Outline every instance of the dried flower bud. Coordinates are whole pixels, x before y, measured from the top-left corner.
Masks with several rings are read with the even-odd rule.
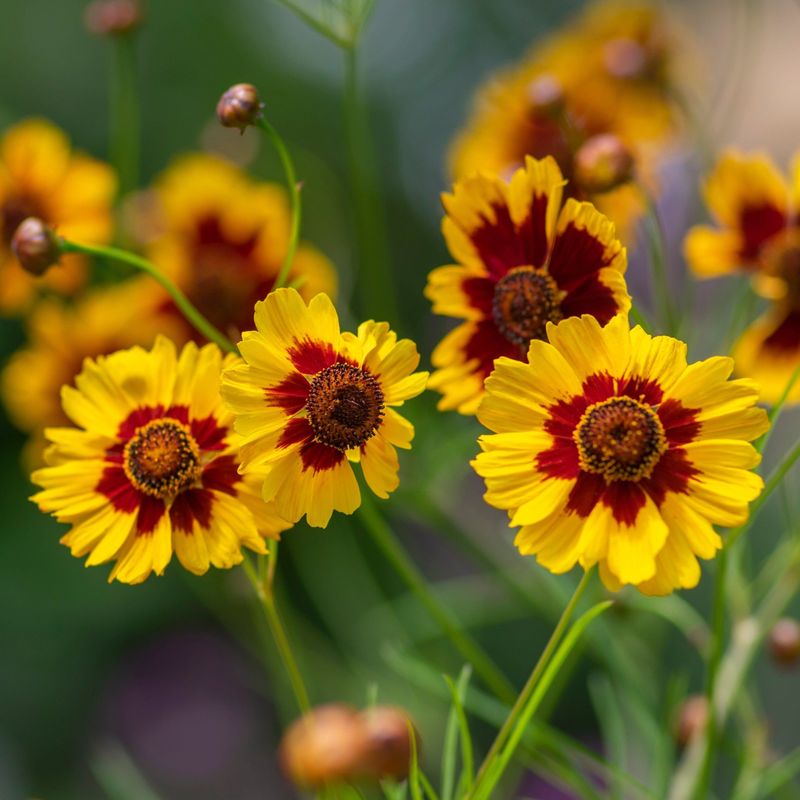
[[[41,219],[34,217],[28,217],[21,222],[14,233],[11,243],[11,247],[19,262],[26,271],[35,276],[42,276],[49,267],[57,263],[60,257],[60,250],[57,238],[52,229],[45,224]]]
[[[378,706],[361,713],[366,733],[367,749],[361,766],[363,773],[378,778],[404,779],[408,774],[411,756],[411,722],[409,716],[401,709]]]
[[[775,662],[785,667],[792,666],[800,659],[800,625],[796,620],[789,618],[782,618],[776,622],[770,633],[768,642],[770,651]]]
[[[529,101],[533,112],[540,115],[553,115],[562,109],[564,99],[562,86],[558,79],[548,73],[534,79],[529,85],[527,91]]]
[[[84,18],[85,26],[91,33],[101,36],[115,36],[127,34],[137,29],[143,21],[143,10],[139,0],[95,0],[86,7]]]
[[[585,190],[592,193],[605,192],[617,187],[631,179],[634,165],[632,154],[619,138],[613,134],[599,134],[588,139],[576,152],[574,165],[576,182]]]
[[[260,118],[263,107],[256,88],[252,84],[242,83],[231,86],[221,97],[216,108],[217,116],[221,124],[226,127],[236,127],[243,131],[247,126],[252,125]]]
[[[686,746],[693,738],[705,728],[708,718],[708,702],[706,696],[699,695],[691,695],[685,699],[679,711],[675,734],[678,744],[682,747]]]
[[[318,707],[292,724],[283,738],[280,748],[280,760],[285,773],[296,785],[312,788],[347,780],[360,773],[360,767],[366,748],[366,734],[362,719],[356,710],[344,705],[333,704]]]

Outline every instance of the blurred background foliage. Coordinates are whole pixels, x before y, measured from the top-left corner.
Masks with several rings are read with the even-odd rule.
[[[18,459],[24,438],[5,420],[0,423],[3,512],[0,542],[0,798],[148,800],[150,789],[164,800],[278,798],[292,796],[277,772],[275,750],[281,723],[294,715],[293,702],[241,576],[237,571],[195,578],[175,566],[140,586],[106,585],[106,569],[86,569],[57,543],[60,527],[25,500],[31,489]],[[212,115],[218,95],[233,82],[250,81],[259,86],[269,118],[287,140],[304,186],[303,235],[329,255],[341,273],[340,309],[347,322],[354,281],[353,222],[348,192],[341,97],[342,52],[272,0],[151,0],[138,46],[143,129],[142,177],[145,184],[183,151],[221,148],[245,160],[252,175],[280,181],[280,164],[251,129],[242,138],[218,128]],[[582,4],[576,0],[379,0],[365,31],[361,65],[384,189],[393,268],[402,334],[418,340],[424,361],[447,324],[432,318],[422,292],[428,270],[450,260],[438,229],[446,147],[468,112],[471,94],[492,70],[522,55],[535,40],[560,24]],[[441,671],[457,676],[461,663],[360,530],[356,521],[338,517],[326,532],[299,527],[285,537],[279,580],[280,600],[315,702],[341,700],[364,706],[371,691],[383,702],[408,706],[422,734],[425,767],[435,774],[448,705]],[[391,520],[438,593],[518,684],[522,682],[572,587],[571,575],[556,579],[515,553],[502,514],[482,506],[480,482],[468,470],[479,426],[473,419],[437,413],[430,394],[407,408],[418,429],[414,450],[401,458],[401,486],[388,508]],[[576,738],[597,749],[610,719],[639,732],[636,745],[610,756],[633,775],[652,774],[653,763],[668,771],[672,756],[657,733],[671,725],[675,704],[687,692],[701,690],[701,662],[691,645],[650,602],[623,595],[619,606],[591,629],[578,670],[567,670],[554,720]],[[106,157],[109,43],[84,32],[81,0],[3,0],[0,33],[0,128],[28,116],[46,116],[68,132],[77,148]],[[771,149],[780,158],[799,142],[797,110],[793,128],[764,131],[764,122],[787,112],[761,80],[763,61],[779,57],[767,46],[789,15],[796,31],[800,18],[791,3],[775,2],[781,9],[752,29],[739,87],[724,125],[710,133],[713,148],[734,142]],[[679,151],[665,174],[663,206],[676,286],[682,286],[679,237],[693,213],[702,161]],[[727,329],[737,278],[703,286],[693,299],[696,319],[685,331],[695,359],[717,351]],[[798,679],[762,662],[759,673],[776,748],[798,745]],[[736,39],[734,1],[678,5],[692,28],[715,33],[728,44]],[[797,475],[762,515],[754,544],[755,558],[767,552],[785,524],[785,505],[796,509]],[[726,66],[724,57],[699,47],[698,84],[713,89]],[[4,359],[24,341],[20,321],[0,320],[0,353]],[[636,252],[632,253],[631,291],[647,309],[647,279]],[[668,599],[657,609],[692,629],[691,612]],[[707,617],[709,584],[681,596]],[[757,121],[747,94],[759,89],[763,112]],[[531,796],[556,798],[539,784],[530,783]],[[796,429],[798,416],[787,412],[781,426]],[[484,743],[492,732],[476,723],[475,734]]]

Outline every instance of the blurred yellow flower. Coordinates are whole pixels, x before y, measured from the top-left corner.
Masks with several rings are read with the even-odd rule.
[[[749,503],[761,493],[763,481],[750,470],[761,461],[750,441],[764,433],[769,425],[765,411],[757,407],[758,385],[747,379],[727,381],[734,365],[730,358],[717,357],[687,365],[685,343],[665,336],[652,337],[637,326],[631,330],[625,316],[619,315],[603,328],[593,316],[574,317],[547,328],[549,342],[532,341],[525,363],[502,357],[488,380],[477,418],[494,433],[480,437],[482,451],[472,464],[487,483],[486,502],[509,513],[511,526],[521,526],[514,542],[522,554],[532,554],[552,573],[566,572],[579,563],[584,569],[599,563],[600,577],[612,592],[629,583],[646,594],[661,595],[697,585],[701,574],[697,558],[711,559],[723,544],[712,525],[731,527],[746,522]]]
[[[17,226],[28,216],[39,217],[63,236],[93,243],[104,243],[110,239],[113,223],[111,209],[115,191],[115,179],[110,167],[92,158],[71,152],[69,141],[59,129],[45,120],[31,119],[22,122],[7,130],[0,143],[0,313],[11,313],[23,310],[34,297],[38,286],[68,294],[83,284],[86,278],[86,261],[78,255],[67,255],[41,279],[35,279],[21,268],[9,246]]]
[[[229,367],[222,375],[222,395],[234,413],[236,430],[243,436],[242,461],[245,467],[266,471],[262,495],[265,501],[274,501],[279,514],[294,523],[305,515],[309,526],[326,527],[334,510],[350,515],[360,504],[360,492],[350,461],[360,463],[368,487],[383,499],[399,485],[396,447],[409,448],[414,434],[413,426],[394,409],[424,391],[428,373],[414,372],[420,360],[415,344],[407,339],[399,340],[386,323],[363,322],[355,334],[341,333],[336,309],[325,294],[316,295],[307,306],[295,289],[279,289],[255,305],[256,331],[247,331],[239,347],[246,363]]]
[[[242,545],[262,554],[265,550],[264,537],[276,538],[290,526],[257,496],[261,477],[240,474],[239,439],[231,430],[231,415],[222,407],[218,385],[223,358],[217,346],[187,344],[178,356],[173,342],[159,336],[150,352],[137,347],[86,361],[73,386],[63,387],[63,410],[76,427],[49,428],[45,433],[52,445],[46,453],[47,466],[34,472],[31,480],[43,489],[31,498],[44,510],[72,527],[61,540],[77,558],[88,554],[87,567],[115,560],[109,579],[138,584],[152,573],[162,574],[175,553],[186,570],[202,575],[211,565],[225,569],[242,562]],[[231,365],[238,358],[229,355],[223,363]]]

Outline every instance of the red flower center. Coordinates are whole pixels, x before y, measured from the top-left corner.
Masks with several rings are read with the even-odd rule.
[[[667,447],[667,442],[661,421],[651,407],[631,398],[615,397],[589,406],[582,416],[572,436],[578,448],[581,468],[586,471],[601,475],[608,481],[634,481],[649,477]]]
[[[562,317],[560,306],[560,292],[554,280],[545,270],[526,266],[516,268],[507,273],[495,286],[492,309],[494,321],[502,335],[510,342],[517,345],[527,345],[532,339],[545,339],[547,321],[558,322]]]
[[[309,421],[314,432],[316,441],[341,450],[362,446],[374,435],[381,423],[384,411],[384,396],[379,382],[370,372],[350,364],[336,363],[318,372],[311,383],[306,403]]]
[[[176,420],[168,418],[154,419],[140,427],[126,445],[124,452],[123,467],[126,475],[136,489],[144,494],[163,499],[173,497],[193,484],[198,478],[200,471],[199,447],[188,427]]]

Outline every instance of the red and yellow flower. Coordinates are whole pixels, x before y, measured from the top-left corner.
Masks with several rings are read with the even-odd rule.
[[[0,142],[0,312],[7,313],[22,311],[34,297],[38,286],[63,293],[72,293],[86,280],[86,260],[78,255],[67,255],[41,279],[36,279],[23,270],[10,249],[10,242],[19,223],[29,216],[39,217],[64,237],[94,243],[104,243],[110,238],[113,224],[111,211],[116,183],[110,167],[92,158],[72,152],[66,136],[52,124],[43,120],[33,119],[21,122],[8,130]]]
[[[363,322],[356,334],[340,332],[338,316],[328,296],[319,293],[307,306],[296,290],[280,288],[255,305],[255,331],[246,332],[239,347],[246,363],[226,368],[222,380],[222,395],[236,416],[235,428],[245,440],[241,453],[243,466],[265,472],[262,495],[265,501],[273,502],[279,514],[294,523],[305,515],[309,526],[326,527],[334,510],[350,515],[360,504],[360,491],[350,462],[360,463],[366,483],[374,493],[383,499],[399,485],[397,447],[409,448],[415,430],[395,409],[424,390],[428,373],[414,372],[420,360],[415,344],[407,339],[399,340],[386,323]]]
[[[691,229],[685,241],[684,250],[689,265],[699,277],[708,278],[738,272],[750,274],[754,291],[773,302],[766,314],[750,326],[733,348],[738,373],[756,379],[761,385],[763,399],[773,403],[781,396],[792,374],[800,363],[800,225],[796,211],[800,197],[800,160],[796,160],[791,182],[786,180],[768,156],[760,154],[747,156],[730,150],[723,156],[707,179],[704,189],[706,203],[717,226],[700,225]],[[790,402],[800,402],[800,384],[796,384],[789,398]]]
[[[221,403],[218,386],[223,359],[217,346],[187,344],[178,357],[173,342],[160,336],[150,352],[137,347],[86,361],[73,387],[65,386],[62,393],[64,411],[76,427],[51,428],[45,432],[52,445],[45,454],[49,465],[33,473],[31,480],[42,488],[32,500],[72,528],[61,540],[77,558],[87,555],[86,566],[116,561],[108,579],[137,584],[153,573],[162,575],[174,552],[185,569],[200,575],[211,565],[226,569],[242,561],[242,545],[262,554],[265,550],[264,537],[275,538],[290,525],[258,497],[259,476],[240,474],[239,439],[232,430],[232,419]],[[237,357],[229,356],[224,363],[231,364]]]
[[[752,470],[761,458],[749,442],[768,430],[767,414],[756,406],[759,386],[749,379],[727,380],[734,366],[731,358],[717,357],[687,365],[685,343],[665,336],[652,337],[619,315],[603,328],[591,315],[568,319],[548,327],[548,341],[532,341],[526,363],[502,357],[486,384],[486,394],[477,416],[494,433],[480,437],[482,451],[472,464],[487,483],[486,502],[509,512],[511,526],[520,527],[514,542],[522,554],[531,554],[550,571],[561,574],[579,563],[585,570],[598,563],[601,579],[611,591],[630,583],[646,594],[663,594],[697,585],[701,574],[697,558],[710,559],[723,544],[713,525],[732,527],[746,522],[749,503],[759,495],[764,483]]]
[[[285,191],[276,184],[254,182],[238,167],[213,155],[192,154],[180,158],[155,183],[152,207],[145,222],[157,232],[147,248],[149,258],[166,273],[213,324],[234,339],[251,325],[253,305],[271,291],[289,245],[291,214]],[[333,266],[318,249],[300,241],[288,278],[288,284],[296,283],[302,296],[309,299],[320,292],[335,295],[337,279]],[[182,316],[165,295],[164,310],[182,321]],[[185,323],[185,339],[197,337],[195,331]]]
[[[429,385],[443,394],[439,409],[455,409],[464,414],[474,413],[483,395],[483,385],[497,357],[524,359],[531,341],[544,338],[547,323],[586,313],[594,315],[602,324],[631,307],[625,284],[626,252],[616,237],[613,224],[590,204],[570,199],[561,207],[564,179],[553,157],[538,161],[528,157],[524,167],[515,172],[509,183],[484,173],[458,182],[452,194],[442,196],[446,214],[442,226],[447,245],[458,264],[436,268],[429,276],[426,292],[435,313],[465,319],[435,349],[431,360],[436,368]]]

